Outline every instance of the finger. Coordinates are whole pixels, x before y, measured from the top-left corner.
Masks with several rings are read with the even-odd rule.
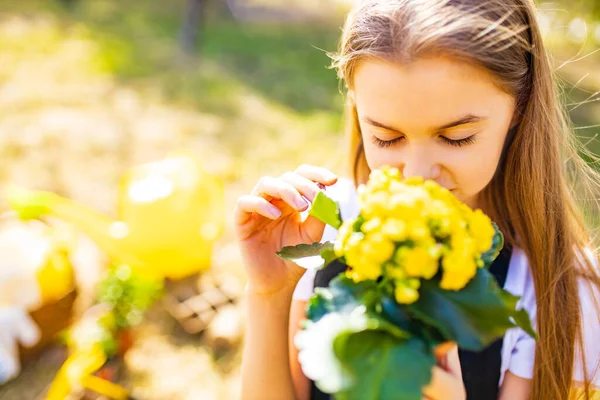
[[[16,377],[18,374],[20,369],[19,360],[18,356],[14,354],[11,348],[14,345],[0,341],[0,384],[1,384]]]
[[[311,215],[307,215],[302,223],[302,230],[307,234],[306,239],[314,243],[322,239],[326,224],[317,218]]]
[[[448,341],[437,346],[434,350],[438,366],[444,370],[461,379],[462,379],[462,373],[458,353],[458,348],[456,343]]]
[[[458,378],[462,381],[462,372],[458,352],[458,348],[456,344],[455,346],[447,352],[446,357],[446,361],[445,370],[451,374]]]
[[[16,318],[15,324],[16,332],[16,336],[19,341],[23,346],[27,347],[31,347],[37,343],[40,340],[41,334],[40,330],[30,316],[26,311],[21,309]]]
[[[306,209],[309,205],[306,200],[304,200],[296,188],[289,183],[282,180],[270,177],[262,177],[252,191],[252,194],[256,196],[269,197],[268,201],[274,198],[282,200],[295,210],[302,211]]]
[[[449,341],[442,343],[435,347],[434,351],[436,359],[438,360],[438,362],[451,350],[456,347],[456,343]]]
[[[328,170],[324,168],[310,165],[303,164],[297,168],[294,172],[299,175],[304,177],[312,181],[318,182],[326,186],[329,186],[337,182],[338,178],[335,174]]]
[[[315,200],[314,199],[321,190],[318,184],[298,174],[291,172],[287,172],[280,177],[280,179],[290,184],[298,190],[300,194],[311,202]]]
[[[462,380],[438,367],[434,367],[432,370],[432,378],[430,383],[423,390],[423,395],[434,400],[446,400],[450,399],[455,400],[459,400],[464,399],[464,388]]]
[[[250,195],[244,195],[239,198],[234,211],[234,222],[239,225],[246,223],[253,213],[258,214],[270,219],[277,219],[283,214],[278,208],[262,197]]]

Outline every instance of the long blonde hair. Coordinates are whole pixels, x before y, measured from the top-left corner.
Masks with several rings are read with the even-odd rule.
[[[522,247],[529,259],[537,300],[537,328],[540,338],[536,345],[532,398],[537,399],[567,399],[571,387],[576,347],[582,344],[578,279],[583,275],[595,285],[600,286],[598,273],[589,258],[577,263],[577,253],[583,254],[591,244],[590,234],[580,213],[580,205],[572,195],[588,189],[582,197],[598,212],[598,191],[600,178],[578,155],[577,146],[558,96],[553,73],[536,19],[533,0],[363,0],[352,10],[347,19],[338,54],[333,55],[333,67],[337,68],[339,76],[351,91],[354,72],[359,61],[367,57],[403,63],[430,55],[445,55],[474,64],[490,72],[499,87],[516,98],[515,123],[508,133],[500,166],[492,181],[481,195],[483,208],[504,232],[507,244]],[[365,182],[370,171],[366,162],[356,109],[350,97],[346,107],[351,171],[356,184]],[[589,385],[589,378],[583,361],[586,389]]]

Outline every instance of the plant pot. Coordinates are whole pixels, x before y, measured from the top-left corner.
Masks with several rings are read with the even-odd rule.
[[[43,305],[39,308],[29,312],[30,316],[39,328],[41,332],[41,337],[37,344],[29,348],[20,346],[19,352],[22,365],[37,358],[42,351],[48,346],[55,342],[58,334],[69,327],[72,323],[74,303],[77,296],[77,290],[72,290],[71,292],[54,302]]]

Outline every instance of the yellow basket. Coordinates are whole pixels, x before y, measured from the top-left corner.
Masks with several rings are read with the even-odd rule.
[[[41,331],[41,339],[37,344],[30,348],[20,347],[20,357],[23,364],[36,359],[43,350],[51,344],[56,341],[57,334],[66,329],[71,325],[73,316],[74,303],[78,292],[74,290],[56,301],[46,304],[35,310],[30,311],[30,315]]]

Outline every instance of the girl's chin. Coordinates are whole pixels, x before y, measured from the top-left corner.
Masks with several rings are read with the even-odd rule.
[[[455,189],[451,189],[449,190],[456,198],[470,207],[474,209],[478,208],[477,205],[478,203],[476,197],[468,197],[461,193],[460,189],[456,188]]]

